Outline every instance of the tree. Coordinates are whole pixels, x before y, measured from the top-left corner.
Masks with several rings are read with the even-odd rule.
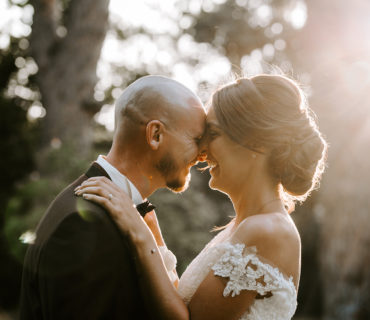
[[[24,56],[25,52],[19,48],[18,39],[12,38],[8,49],[0,51],[0,88],[3,88],[0,92],[0,133],[2,138],[0,142],[0,150],[2,150],[3,155],[0,160],[2,170],[0,182],[0,259],[0,282],[2,283],[0,291],[0,310],[3,308],[13,308],[16,304],[19,293],[22,266],[20,262],[11,252],[11,248],[12,244],[8,242],[3,232],[6,216],[4,213],[9,199],[16,189],[16,183],[22,179],[34,168],[33,151],[32,145],[35,140],[36,134],[36,128],[35,124],[29,123],[27,117],[27,112],[30,102],[19,97],[9,97],[5,89],[14,74],[17,70],[15,63],[16,58]]]
[[[71,179],[76,177],[74,170],[85,156],[91,152],[92,146],[93,128],[91,121],[94,114],[99,110],[100,106],[94,99],[94,89],[97,79],[95,74],[101,48],[108,25],[108,0],[73,0],[67,1],[47,0],[15,1],[11,5],[25,8],[29,11],[31,3],[34,10],[31,36],[10,37],[10,43],[7,49],[1,50],[0,69],[0,83],[1,131],[2,137],[1,148],[4,152],[1,158],[2,168],[6,168],[2,174],[0,194],[0,207],[2,214],[0,218],[0,258],[2,262],[0,270],[0,279],[3,284],[0,291],[0,310],[16,307],[19,294],[23,257],[26,247],[20,243],[19,236],[29,228],[33,229],[50,201]],[[35,109],[39,112],[46,112],[45,118],[33,119],[32,115]]]
[[[43,0],[34,0],[30,1],[34,8],[34,14],[30,44],[31,53],[39,68],[36,79],[42,98],[42,103],[46,110],[46,115],[42,130],[42,148],[49,147],[52,140],[74,145],[73,149],[82,154],[87,154],[92,145],[91,122],[92,116],[101,108],[94,99],[94,87],[97,81],[96,72],[96,67],[107,28],[108,22],[108,6],[109,0],[73,0],[69,1]],[[39,162],[39,169],[43,169],[43,164]]]
[[[208,7],[206,6],[196,18],[195,22],[188,32],[193,35],[196,41],[210,43],[229,59],[236,73],[256,71],[247,62],[252,59],[255,65],[264,61],[259,72],[268,71],[268,64],[276,64],[285,70],[284,63],[287,59],[285,51],[285,41],[281,40],[289,37],[296,32],[289,18],[289,14],[294,8],[295,1],[287,0],[267,0],[257,1],[235,0],[230,0],[226,1],[217,1],[218,4]]]

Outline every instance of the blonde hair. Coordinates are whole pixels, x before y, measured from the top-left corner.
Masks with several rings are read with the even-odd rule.
[[[296,201],[304,201],[313,189],[317,187],[324,169],[327,151],[327,144],[319,130],[315,120],[313,112],[309,108],[304,94],[296,82],[282,75],[267,75],[263,74],[249,78],[239,78],[234,82],[219,89],[212,95],[212,103],[218,122],[225,133],[235,142],[258,153],[266,149],[271,175],[279,186],[281,197],[289,207]]]

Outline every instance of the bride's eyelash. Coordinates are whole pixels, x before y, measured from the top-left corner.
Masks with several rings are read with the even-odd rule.
[[[212,138],[219,136],[221,134],[219,132],[212,130],[209,131],[209,136]]]

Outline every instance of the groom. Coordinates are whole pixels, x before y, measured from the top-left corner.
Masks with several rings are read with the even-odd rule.
[[[182,191],[187,187],[190,176],[190,169],[197,161],[199,153],[198,143],[205,129],[205,112],[199,98],[188,89],[176,81],[161,76],[148,76],[139,79],[126,89],[116,103],[115,118],[115,129],[112,147],[107,156],[100,156],[85,173],[57,196],[48,209],[37,229],[35,243],[30,246],[26,254],[23,273],[20,319],[150,319],[150,310],[145,309],[144,296],[139,287],[140,277],[136,272],[128,243],[106,211],[97,204],[78,198],[74,194],[74,188],[90,177],[97,176],[105,176],[114,182],[128,194],[139,209],[146,206],[139,204],[157,189],[166,187],[176,192]]]

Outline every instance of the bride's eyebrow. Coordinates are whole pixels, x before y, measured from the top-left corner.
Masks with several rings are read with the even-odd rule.
[[[206,127],[207,125],[207,129],[221,129],[219,125],[213,122],[207,122]]]

